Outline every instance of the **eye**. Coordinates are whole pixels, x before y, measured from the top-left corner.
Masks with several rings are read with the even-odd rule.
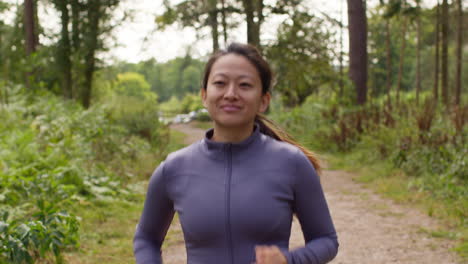
[[[239,84],[241,85],[240,86],[244,88],[248,88],[252,87],[252,84],[251,84],[247,82],[243,82]]]
[[[224,86],[225,84],[225,82],[220,80],[216,80],[218,81],[214,81],[213,84],[216,86]]]

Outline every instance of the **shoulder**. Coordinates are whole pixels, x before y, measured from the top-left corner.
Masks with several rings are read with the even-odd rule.
[[[315,169],[312,163],[303,151],[297,146],[287,142],[277,140],[268,136],[264,135],[265,139],[266,153],[269,153],[274,156],[275,160],[281,159],[289,165],[294,171],[303,170],[313,171],[315,173]]]
[[[188,163],[194,161],[192,160],[198,156],[199,156],[200,148],[201,141],[197,141],[197,142],[173,152],[169,154],[166,158],[164,162],[165,166],[165,171],[170,171],[174,169],[178,169],[182,168]]]
[[[288,160],[301,158],[301,156],[305,156],[301,150],[296,146],[287,142],[281,141],[279,141],[269,136],[265,135],[262,134],[262,139],[264,142],[265,150],[269,153],[280,156]]]

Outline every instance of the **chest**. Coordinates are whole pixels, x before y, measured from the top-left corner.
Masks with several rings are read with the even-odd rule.
[[[274,239],[278,236],[289,236],[289,232],[291,223],[294,194],[291,182],[291,172],[283,165],[263,167],[256,164],[248,164],[234,161],[230,164],[226,163],[214,164],[203,170],[198,169],[193,171],[177,175],[171,185],[171,193],[174,203],[174,208],[178,212],[186,242],[204,244],[216,244],[223,243],[227,236],[237,237],[241,240],[258,241],[266,241]]]

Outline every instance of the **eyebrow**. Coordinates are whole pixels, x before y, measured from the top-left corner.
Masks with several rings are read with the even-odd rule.
[[[250,75],[244,74],[240,75],[235,79],[247,78],[252,79],[254,79],[254,77]],[[214,72],[213,77],[221,76],[226,78],[230,77],[226,74],[221,72],[219,73],[215,73]]]

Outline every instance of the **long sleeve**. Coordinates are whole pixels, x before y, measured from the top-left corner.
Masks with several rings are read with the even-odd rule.
[[[168,196],[166,188],[166,184],[164,176],[164,163],[161,163],[150,178],[148,189],[143,211],[140,221],[137,227],[133,242],[134,252],[137,264],[162,264],[161,247],[168,229],[174,216],[174,211],[172,203]]]
[[[289,264],[320,264],[329,262],[337,255],[338,247],[339,246],[336,233],[326,201],[318,176],[312,164],[300,150],[296,159],[296,164],[295,183],[294,187],[295,191],[295,197],[294,210],[300,222],[304,237],[306,243],[304,247],[288,252],[284,252]]]

